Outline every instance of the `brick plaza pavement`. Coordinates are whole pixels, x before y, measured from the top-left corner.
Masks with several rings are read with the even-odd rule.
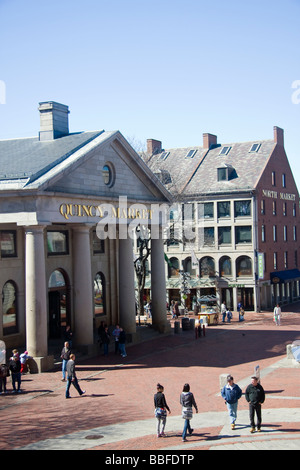
[[[205,336],[196,340],[193,331],[186,331],[157,338],[127,347],[128,357],[122,358],[111,351],[108,357],[101,356],[77,362],[77,373],[81,388],[86,390],[86,394],[81,397],[71,388],[71,399],[65,400],[65,384],[61,382],[61,369],[45,373],[23,376],[21,394],[0,395],[1,428],[0,450],[28,449],[63,450],[95,450],[110,451],[141,450],[194,451],[198,450],[300,448],[300,365],[286,358],[286,345],[300,338],[300,304],[296,304],[283,314],[282,324],[279,328],[272,322],[272,313],[246,313],[245,322],[239,323],[234,313],[233,323],[207,327]],[[226,408],[220,395],[219,376],[224,373],[231,373],[244,392],[256,365],[260,366],[262,383],[266,392],[266,400],[262,412],[263,418],[262,433],[250,434],[248,405],[244,397],[240,398],[236,431],[231,431]],[[183,385],[186,381],[190,384],[198,405],[199,413],[194,415],[192,422],[193,434],[183,443],[181,437],[183,423],[179,398]],[[171,411],[167,419],[166,438],[156,438],[153,399],[157,381],[164,385],[166,398]],[[7,389],[12,390],[10,382]]]

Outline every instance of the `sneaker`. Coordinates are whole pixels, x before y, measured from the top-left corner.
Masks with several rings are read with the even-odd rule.
[[[84,389],[81,394],[81,396],[87,392],[85,391]]]
[[[182,441],[185,442],[188,440],[185,438],[183,438]]]
[[[231,429],[234,430],[235,428],[235,423],[232,423],[231,425]]]
[[[255,432],[255,428],[253,426],[250,430],[250,433],[254,433]]]
[[[195,429],[191,429],[189,433],[189,435],[193,435],[192,434],[194,430]]]
[[[160,435],[160,437],[165,437],[165,433],[163,432],[161,432]]]
[[[257,432],[261,432],[261,428],[259,427],[257,427]]]
[[[157,438],[160,438],[161,436],[162,435],[158,433],[157,436]]]

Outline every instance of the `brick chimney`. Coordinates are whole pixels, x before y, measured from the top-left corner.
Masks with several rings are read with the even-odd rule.
[[[217,136],[209,133],[204,133],[203,136],[203,148],[205,149],[209,149],[213,144],[213,146],[217,145]]]
[[[153,155],[161,152],[162,150],[162,142],[157,140],[151,139],[147,139],[147,154],[149,155]]]
[[[281,128],[276,126],[275,125],[273,129],[274,131],[274,142],[279,145],[284,146],[284,130]]]
[[[65,136],[69,134],[69,128],[68,117],[69,111],[68,106],[52,101],[46,102],[39,102],[40,124],[39,141],[46,141],[53,140]]]

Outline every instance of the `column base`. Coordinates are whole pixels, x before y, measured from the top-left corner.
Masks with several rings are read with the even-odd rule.
[[[152,323],[152,325],[153,329],[159,332],[164,334],[171,333],[171,324],[168,322],[160,322],[158,323]]]
[[[37,357],[33,357],[28,360],[28,366],[31,374],[45,372],[50,370],[54,368],[54,356],[50,355],[52,356]]]

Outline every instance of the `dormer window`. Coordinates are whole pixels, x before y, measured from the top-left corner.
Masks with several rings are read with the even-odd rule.
[[[249,153],[253,153],[258,152],[259,149],[261,145],[262,144],[256,143],[252,145],[249,151]]]
[[[165,152],[167,151],[163,152],[162,153],[160,157],[160,160],[166,160],[170,153],[171,152]]]
[[[223,155],[227,155],[229,152],[231,148],[230,146],[224,146],[221,150],[219,154],[220,156]]]
[[[235,170],[232,166],[228,164],[223,164],[225,165],[218,168],[217,169],[217,175],[218,181],[228,181],[236,177],[237,177],[237,175]]]

